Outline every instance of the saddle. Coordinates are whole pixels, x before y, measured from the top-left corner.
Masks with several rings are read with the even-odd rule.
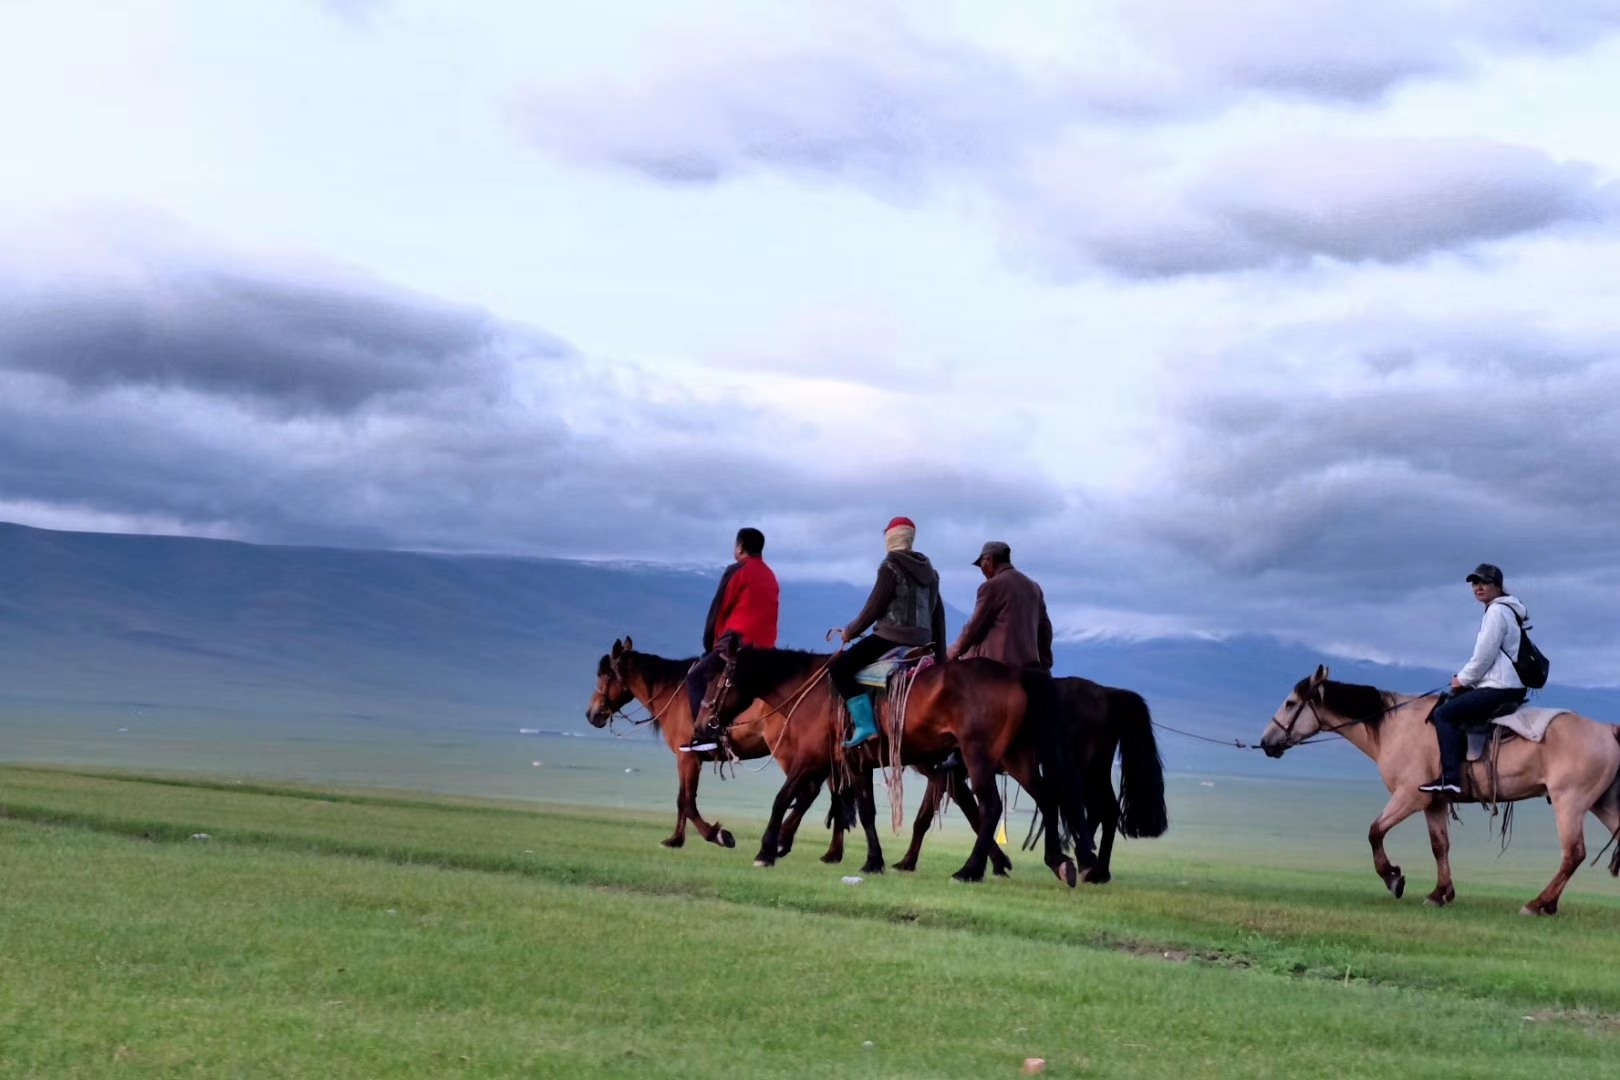
[[[1498,706],[1490,715],[1491,723],[1489,727],[1467,731],[1467,762],[1475,762],[1484,759],[1494,744],[1499,747],[1502,742],[1523,737],[1511,727],[1495,722],[1501,719],[1512,715],[1524,706],[1523,702],[1507,701]]]
[[[917,668],[934,653],[931,646],[921,646],[915,647],[897,646],[869,665],[859,670],[855,676],[855,681],[860,685],[879,692],[886,691],[892,678],[896,675]]]

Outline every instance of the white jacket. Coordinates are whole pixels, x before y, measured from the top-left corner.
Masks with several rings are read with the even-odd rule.
[[[1513,661],[1517,659],[1522,637],[1518,619],[1528,619],[1527,610],[1518,599],[1509,595],[1493,601],[1486,608],[1471,660],[1457,675],[1458,680],[1467,687],[1506,689],[1523,689],[1523,684],[1513,666]]]

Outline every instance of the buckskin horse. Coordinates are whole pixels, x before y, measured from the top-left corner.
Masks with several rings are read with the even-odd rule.
[[[1079,882],[1078,867],[1064,852],[1065,840],[1085,827],[1080,775],[1058,723],[1049,676],[1017,673],[995,662],[977,659],[923,667],[910,682],[898,750],[906,762],[938,763],[957,749],[967,770],[980,817],[973,851],[953,877],[962,881],[981,881],[996,844],[994,837],[1002,808],[995,777],[1003,769],[1033,796],[1043,817],[1046,865],[1071,888]],[[733,723],[733,735],[775,714],[785,721],[771,738],[771,750],[786,775],[761,843],[757,865],[774,864],[784,815],[805,790],[835,777],[834,768],[848,765],[853,777],[876,762],[890,731],[843,761],[844,707],[825,675],[830,655],[793,650],[743,649],[739,654],[732,683],[737,705],[761,702],[767,707]],[[875,873],[884,865],[872,818],[869,781],[856,789],[869,849],[867,866]]]
[[[1111,880],[1111,856],[1117,831],[1132,839],[1162,836],[1168,825],[1164,791],[1163,767],[1146,702],[1136,692],[1104,686],[1076,676],[1055,679],[1059,721],[1082,773],[1088,826],[1078,845],[1082,882],[1101,885]],[[910,847],[894,868],[903,871],[915,870],[924,838],[947,793],[958,795],[961,777],[934,769],[914,823]],[[1120,788],[1116,798],[1112,772],[1116,751],[1120,761]],[[1088,853],[1092,831],[1101,827],[1102,839],[1093,856]],[[977,814],[964,816],[977,832]]]
[[[1265,728],[1260,745],[1271,758],[1319,733],[1337,733],[1375,761],[1392,798],[1368,830],[1376,872],[1397,900],[1404,894],[1405,876],[1386,854],[1383,841],[1388,831],[1420,809],[1426,817],[1439,880],[1425,902],[1439,907],[1456,899],[1449,862],[1448,802],[1480,801],[1479,794],[1490,793],[1492,801],[1509,803],[1545,795],[1552,802],[1562,850],[1561,867],[1543,891],[1520,910],[1525,915],[1556,915],[1562,891],[1585,857],[1584,818],[1590,811],[1613,836],[1620,835],[1620,728],[1567,711],[1557,713],[1539,744],[1519,737],[1499,744],[1494,780],[1485,761],[1468,765],[1464,799],[1433,797],[1418,788],[1439,772],[1439,744],[1427,719],[1437,702],[1433,696],[1412,696],[1329,680],[1329,668],[1320,665],[1314,674],[1296,684]],[[1611,875],[1620,876],[1619,848],[1608,865]]]
[[[684,845],[687,821],[693,823],[707,841],[729,849],[737,845],[734,836],[717,822],[707,823],[698,811],[696,795],[702,767],[713,755],[682,752],[679,748],[691,739],[694,724],[683,682],[695,659],[674,660],[635,651],[628,635],[598,661],[596,686],[586,711],[588,723],[602,729],[634,699],[650,714],[647,721],[657,730],[676,757],[679,782],[675,832],[661,843],[674,849]],[[767,738],[771,731],[770,724],[743,724],[734,731],[731,747],[740,759],[758,759],[771,753]],[[818,785],[805,791],[793,807],[780,835],[778,855],[787,854],[800,821],[820,790]],[[835,827],[832,843],[821,861],[835,863],[843,859],[844,829]]]

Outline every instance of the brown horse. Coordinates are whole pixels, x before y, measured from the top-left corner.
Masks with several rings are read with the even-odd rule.
[[[703,765],[714,758],[712,754],[687,753],[679,750],[692,736],[693,720],[683,682],[695,659],[673,660],[634,651],[631,637],[615,641],[610,652],[599,659],[596,686],[586,712],[588,723],[602,729],[634,699],[650,714],[649,721],[660,734],[676,758],[679,783],[675,832],[661,843],[668,848],[684,846],[687,821],[691,821],[707,841],[729,849],[737,845],[734,836],[717,822],[707,823],[698,811],[696,795]],[[761,759],[771,752],[765,737],[771,732],[765,724],[739,724],[731,742],[738,758]],[[800,821],[819,792],[819,783],[794,805],[780,837],[778,855],[788,854]],[[835,828],[832,843],[821,861],[835,863],[843,858],[844,841],[843,828]]]
[[[1078,868],[1064,853],[1065,839],[1084,828],[1080,778],[1067,743],[1059,735],[1050,677],[1022,675],[986,659],[925,666],[911,682],[898,751],[907,763],[937,764],[958,750],[969,777],[980,817],[973,851],[953,878],[980,882],[996,845],[994,836],[1002,805],[994,780],[1003,769],[1032,794],[1043,816],[1046,865],[1068,885],[1078,884]],[[844,708],[825,676],[829,655],[788,650],[742,650],[736,666],[734,687],[738,703],[762,702],[767,708],[757,716],[778,715],[786,720],[770,739],[772,752],[788,777],[775,801],[756,864],[773,864],[784,813],[811,785],[823,783],[842,764],[859,778],[884,758],[888,733],[843,759]],[[857,802],[868,842],[868,872],[877,872],[884,865],[873,821],[870,779],[856,782]],[[733,725],[733,736],[748,725],[745,717]]]
[[[1133,691],[1107,687],[1079,677],[1056,678],[1058,716],[1084,778],[1083,789],[1088,825],[1077,845],[1083,883],[1103,884],[1111,880],[1111,855],[1117,831],[1130,838],[1162,836],[1168,825],[1164,791],[1163,768],[1147,703]],[[923,840],[947,792],[958,796],[965,777],[934,770],[914,824],[910,847],[895,869],[910,872],[916,867]],[[1112,773],[1116,751],[1120,760],[1120,789],[1116,798]],[[1093,831],[1100,826],[1103,840],[1094,855],[1090,850]],[[971,828],[978,829],[977,814],[963,814]]]
[[[1439,878],[1426,903],[1439,906],[1456,899],[1449,865],[1448,800],[1421,792],[1418,786],[1439,773],[1439,745],[1428,719],[1437,699],[1398,694],[1366,686],[1330,681],[1328,668],[1320,665],[1315,673],[1297,684],[1268,723],[1260,743],[1270,757],[1280,757],[1286,749],[1322,731],[1339,734],[1375,761],[1392,798],[1368,831],[1376,871],[1394,897],[1403,896],[1405,875],[1386,855],[1383,840],[1393,827],[1420,809],[1425,813]],[[1525,915],[1556,915],[1561,892],[1586,855],[1583,830],[1585,814],[1593,813],[1612,834],[1620,833],[1620,729],[1571,712],[1560,712],[1552,721],[1541,743],[1518,738],[1501,744],[1494,785],[1485,761],[1467,766],[1464,798],[1449,801],[1480,801],[1474,793],[1493,793],[1495,802],[1512,802],[1547,795],[1553,806],[1563,853],[1559,870],[1541,893],[1521,908]],[[1619,849],[1609,866],[1611,875],[1620,875]]]

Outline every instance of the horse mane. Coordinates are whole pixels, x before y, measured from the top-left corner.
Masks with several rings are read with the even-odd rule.
[[[623,655],[628,658],[632,658],[637,669],[652,683],[656,684],[683,680],[688,672],[699,658],[672,659],[645,652],[632,651]],[[599,674],[604,673],[611,664],[611,657],[604,656],[599,666]]]
[[[1390,701],[1385,692],[1373,686],[1327,680],[1319,684],[1321,707],[1347,719],[1376,729],[1390,709]],[[1296,685],[1294,692],[1303,698],[1311,692],[1310,679],[1306,678]]]
[[[805,650],[745,647],[738,652],[733,675],[734,688],[742,700],[752,700],[766,695],[795,678],[808,678],[829,660],[829,654],[811,652]]]

